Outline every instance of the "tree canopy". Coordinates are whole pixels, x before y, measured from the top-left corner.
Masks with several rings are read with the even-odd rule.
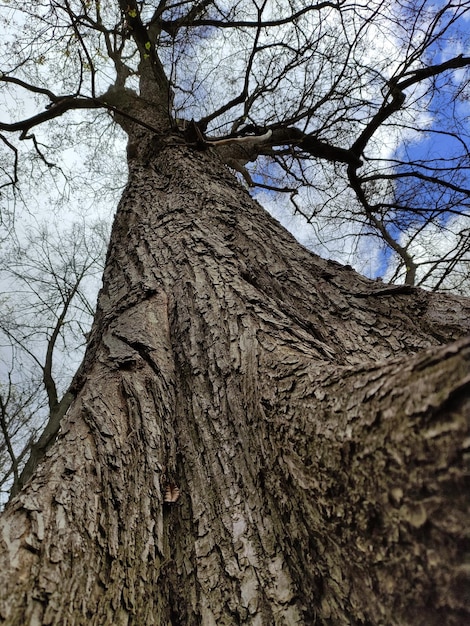
[[[49,415],[57,423],[68,407],[70,399],[66,392],[80,359],[94,314],[96,293],[102,272],[105,252],[109,235],[107,225],[100,221],[86,225],[74,222],[70,227],[52,228],[42,224],[23,233],[21,244],[17,237],[3,243],[0,255],[0,279],[3,288],[0,317],[0,346],[2,361],[0,389],[0,425],[2,436],[0,443],[0,493],[18,489],[20,475],[32,447],[41,437],[47,440],[48,434],[42,432]]]
[[[18,145],[18,138],[31,147],[30,159],[56,178],[61,189],[80,178],[98,191],[97,177],[106,167],[110,140],[108,114],[121,108],[103,94],[124,86],[137,90],[143,62],[149,60],[171,123],[194,120],[200,135],[208,140],[271,132],[270,139],[245,153],[238,168],[250,185],[266,190],[259,198],[289,206],[311,224],[313,245],[336,258],[341,254],[360,266],[360,255],[380,247],[380,260],[368,265],[369,272],[411,284],[465,290],[468,276],[468,214],[469,180],[468,67],[470,60],[467,44],[469,2],[448,2],[375,0],[365,4],[347,0],[308,3],[293,0],[220,2],[97,2],[65,2],[6,3],[2,16],[6,34],[0,73],[5,107],[0,124],[3,147],[3,185],[17,186],[27,166],[17,160],[26,147]],[[92,169],[86,173],[67,161],[66,148],[85,140]]]

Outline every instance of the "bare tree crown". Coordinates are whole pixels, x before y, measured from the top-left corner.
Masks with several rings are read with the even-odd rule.
[[[241,173],[248,184],[277,193],[312,225],[319,239],[335,254],[332,226],[360,247],[361,238],[377,239],[396,259],[395,279],[442,289],[453,272],[453,289],[464,289],[468,246],[469,148],[465,109],[468,105],[468,69],[470,58],[464,47],[469,3],[463,0],[453,3],[375,1],[362,4],[347,0],[311,3],[281,0],[275,2],[244,0],[225,6],[212,1],[158,2],[119,1],[104,3],[67,0],[25,7],[23,3],[10,2],[3,21],[12,33],[1,62],[1,79],[8,103],[23,94],[36,101],[35,111],[25,117],[12,110],[0,120],[1,139],[5,150],[4,185],[18,184],[18,140],[30,141],[37,157],[50,167],[54,165],[45,146],[51,123],[60,118],[64,138],[71,111],[96,109],[110,112],[118,122],[135,123],[156,134],[179,130],[176,119],[193,120],[204,140],[215,141],[250,134],[257,137],[271,131],[270,140],[258,144],[245,158],[224,147],[219,156]],[[430,253],[421,260],[416,245],[432,227],[440,232],[453,227],[455,248],[437,258]],[[442,155],[434,149],[426,158],[410,148],[425,135],[446,146]],[[126,95],[139,92],[141,103],[138,112]]]

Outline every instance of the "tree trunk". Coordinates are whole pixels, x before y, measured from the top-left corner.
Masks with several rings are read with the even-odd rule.
[[[464,453],[467,445],[469,342],[459,338],[469,329],[469,301],[375,283],[305,250],[243,190],[214,155],[169,143],[130,151],[130,179],[117,212],[94,327],[85,359],[74,381],[74,398],[57,440],[25,489],[9,504],[1,519],[0,618],[5,625],[234,625],[464,625],[470,620],[465,594],[465,524]]]

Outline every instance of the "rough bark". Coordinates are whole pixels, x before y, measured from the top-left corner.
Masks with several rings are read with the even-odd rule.
[[[85,360],[73,384],[74,398],[57,440],[25,489],[11,502],[1,518],[0,615],[3,624],[120,625],[353,625],[462,625],[468,623],[464,553],[469,538],[465,533],[465,455],[468,451],[468,382],[470,341],[459,338],[469,331],[470,302],[411,289],[395,289],[363,278],[350,269],[322,260],[303,248],[243,190],[211,151],[202,153],[170,141],[142,141],[131,152],[129,182],[117,212],[93,331]]]

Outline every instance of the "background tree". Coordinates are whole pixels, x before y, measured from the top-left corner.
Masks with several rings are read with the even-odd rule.
[[[22,235],[23,243],[14,240],[8,245],[4,243],[0,263],[0,278],[3,288],[0,328],[2,361],[7,365],[1,375],[6,381],[0,392],[2,443],[0,450],[2,491],[16,493],[30,472],[21,473],[33,446],[34,452],[28,463],[34,467],[36,456],[47,444],[50,436],[56,433],[61,418],[69,406],[71,397],[66,391],[72,376],[80,361],[93,316],[94,303],[89,297],[96,292],[90,283],[102,273],[107,231],[105,224],[97,222],[89,226],[74,224],[60,234],[43,225],[35,232],[31,230]],[[48,428],[43,429],[49,418]]]
[[[446,5],[328,2],[315,4],[240,2],[227,7],[207,2],[161,3],[61,2],[22,8],[21,34],[11,45],[1,78],[6,87],[25,90],[48,102],[44,110],[1,122],[0,129],[28,141],[40,168],[48,169],[61,141],[72,141],[72,128],[55,132],[56,121],[88,110],[88,127],[100,132],[99,115],[109,115],[127,135],[128,180],[115,217],[97,310],[85,357],[69,389],[71,401],[54,446],[51,437],[33,477],[5,510],[0,521],[2,544],[0,616],[6,624],[274,624],[466,624],[464,541],[469,344],[460,338],[469,328],[469,301],[424,293],[411,287],[413,268],[388,220],[400,213],[390,163],[379,177],[383,136],[391,135],[392,148],[420,111],[420,94],[436,77],[467,68],[470,59],[461,53],[433,59],[428,53],[467,14],[468,2]],[[362,228],[374,228],[407,262],[406,286],[380,285],[334,263],[321,260],[297,244],[235,181],[227,166],[238,172],[244,184],[261,183],[270,192],[281,172],[283,188],[292,192],[305,182],[324,194],[323,206],[346,210]],[[466,192],[448,167],[433,176],[436,187]],[[9,182],[17,182],[21,148],[10,137],[3,140],[12,157]],[[264,171],[251,171],[251,163],[265,164]],[[418,181],[419,170],[406,177]]]

